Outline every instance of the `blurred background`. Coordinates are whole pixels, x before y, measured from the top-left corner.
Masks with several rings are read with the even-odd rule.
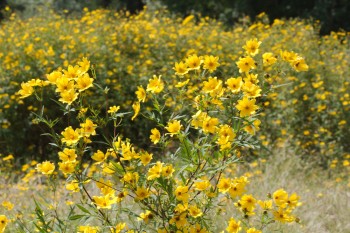
[[[350,31],[350,1],[346,0],[269,0],[262,1],[250,0],[209,0],[205,1],[191,0],[96,0],[92,0],[88,1],[84,0],[1,0],[0,7],[2,10],[7,4],[12,9],[21,13],[25,18],[34,15],[38,6],[47,6],[57,10],[67,10],[71,13],[77,13],[86,7],[90,10],[101,8],[107,8],[117,10],[127,10],[134,13],[140,10],[146,5],[149,7],[156,7],[165,6],[171,11],[183,16],[196,13],[218,19],[230,25],[238,21],[243,16],[249,16],[253,18],[261,12],[265,12],[269,17],[271,22],[277,18],[293,18],[297,17],[305,19],[315,19],[321,22],[320,34],[327,34],[331,31],[337,31],[342,29],[346,31]]]

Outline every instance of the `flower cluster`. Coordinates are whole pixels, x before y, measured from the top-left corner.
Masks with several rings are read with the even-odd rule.
[[[177,231],[184,232],[210,232],[221,229],[209,217],[216,211],[223,199],[235,206],[241,214],[241,221],[236,222],[236,217],[229,220],[227,232],[237,232],[243,228],[248,232],[259,232],[256,225],[245,223],[244,227],[240,227],[241,222],[256,215],[264,216],[261,221],[262,226],[271,224],[271,218],[283,222],[292,222],[296,219],[291,212],[298,204],[299,197],[294,193],[290,196],[283,190],[276,191],[273,195],[274,207],[271,200],[259,201],[249,194],[246,187],[249,182],[247,176],[231,177],[228,169],[239,161],[244,149],[257,146],[252,139],[261,124],[257,114],[262,107],[257,97],[265,96],[266,90],[260,87],[261,81],[258,74],[253,73],[252,69],[244,70],[239,77],[221,78],[211,76],[220,66],[218,57],[212,55],[198,56],[194,54],[187,57],[184,62],[175,63],[175,74],[178,80],[174,80],[174,85],[169,85],[169,80],[156,75],[150,78],[146,87],[138,86],[135,92],[136,100],[133,105],[134,113],[130,120],[137,122],[143,116],[154,126],[147,139],[155,145],[159,145],[152,153],[140,148],[118,132],[121,123],[127,113],[123,113],[120,106],[113,105],[106,109],[105,116],[101,116],[93,107],[84,105],[88,98],[77,98],[88,88],[92,86],[93,78],[89,77],[90,62],[85,58],[75,66],[68,66],[68,70],[54,71],[47,75],[47,81],[36,80],[35,83],[53,84],[58,95],[58,101],[65,105],[64,112],[68,109],[78,107],[80,111],[74,114],[69,114],[69,124],[59,133],[48,133],[59,150],[57,154],[60,161],[57,165],[61,173],[55,172],[56,164],[47,160],[36,165],[36,170],[52,178],[62,174],[66,179],[66,191],[73,193],[80,192],[84,201],[76,205],[85,215],[72,211],[71,219],[92,218],[97,215],[102,222],[101,226],[80,225],[77,232],[97,232],[108,226],[112,232],[132,232],[136,229],[161,232]],[[97,146],[95,138],[109,126],[109,122],[113,123],[113,136],[109,139],[105,137],[105,147]],[[252,56],[259,54],[258,48],[261,43],[254,40],[243,47]],[[54,132],[57,127],[42,115],[38,115],[36,121],[45,124]],[[37,206],[41,224],[45,226],[46,222],[41,207]],[[137,215],[138,222],[119,221],[133,215]],[[74,97],[67,101],[65,93],[74,93]],[[130,201],[138,205],[135,211],[131,211]],[[92,166],[84,166],[83,160],[91,160]],[[256,211],[257,203],[262,206],[260,213]],[[237,62],[238,69],[243,70],[240,66],[243,58]],[[116,219],[109,218],[112,213],[118,215]],[[254,61],[254,69],[260,69],[259,65]],[[253,51],[252,42],[256,43],[256,51]],[[18,93],[25,97],[23,89]],[[262,68],[268,66],[262,62]],[[93,186],[99,190],[93,192]],[[43,84],[42,91],[47,87]]]
[[[98,85],[107,85],[111,91],[100,97],[98,88],[90,88],[82,94],[97,97],[91,99],[90,104],[96,106],[103,106],[107,99],[114,100],[114,104],[130,111],[140,109],[140,101],[132,101],[133,91],[142,83],[145,88],[149,75],[156,71],[163,76],[149,85],[151,92],[162,89],[156,84],[161,80],[167,85],[180,88],[186,85],[195,89],[187,75],[190,71],[204,70],[223,84],[231,77],[219,77],[219,74],[230,74],[236,79],[229,82],[233,90],[239,90],[244,81],[247,94],[266,100],[265,96],[259,96],[259,89],[256,83],[248,84],[244,80],[248,71],[259,75],[260,89],[272,84],[276,88],[283,85],[290,84],[267,96],[266,106],[265,126],[260,135],[265,144],[282,145],[287,141],[300,149],[299,154],[319,153],[323,156],[309,156],[326,166],[333,160],[346,161],[348,152],[347,131],[348,117],[346,113],[349,108],[349,84],[348,79],[349,55],[346,50],[349,42],[347,32],[339,32],[321,37],[317,36],[317,26],[312,26],[301,20],[276,20],[270,23],[265,15],[258,16],[256,22],[238,23],[230,30],[225,29],[220,23],[208,18],[201,18],[196,21],[193,15],[183,19],[172,16],[162,11],[145,10],[136,15],[99,9],[94,11],[85,10],[80,17],[69,17],[49,11],[41,13],[29,20],[23,20],[14,16],[5,23],[0,38],[4,50],[0,50],[1,75],[0,84],[0,98],[1,106],[0,123],[4,133],[1,139],[7,144],[5,153],[13,153],[17,150],[23,158],[32,154],[43,156],[51,152],[41,148],[37,144],[40,132],[34,129],[30,120],[23,120],[30,110],[37,113],[49,105],[49,98],[42,99],[38,87],[50,84],[48,80],[42,78],[46,74],[54,82],[55,92],[63,103],[72,105],[81,95],[82,91],[93,83],[92,72],[85,73],[81,65],[68,67],[69,63],[82,62],[84,55],[94,61],[94,69],[99,74]],[[127,137],[137,141],[138,135],[132,127],[125,130]],[[290,65],[295,72],[287,74],[281,71],[287,68],[286,64]],[[16,145],[16,139],[27,140],[26,145]],[[187,77],[181,80],[168,79],[176,75]],[[43,101],[39,104],[32,98],[25,98],[34,95]],[[135,123],[144,130],[148,130],[147,124]],[[302,51],[299,43],[303,44],[303,57],[298,54]],[[175,65],[175,75],[172,68],[174,60],[178,60]],[[47,112],[54,115],[54,110],[46,108]],[[201,57],[195,54],[216,54]],[[139,97],[145,103],[140,89]],[[339,169],[348,169],[339,165]],[[25,135],[20,131],[25,128]],[[186,95],[191,96],[190,89]],[[301,71],[310,70],[307,74]]]
[[[84,91],[93,86],[93,78],[90,77],[88,72],[87,72],[90,68],[90,63],[85,57],[75,66],[68,66],[67,70],[59,71],[54,71],[47,75],[47,81],[36,79],[30,80],[29,82],[25,82],[21,84],[21,90],[17,91],[21,98],[25,98],[33,94],[35,90],[34,89],[35,86],[45,86],[49,84],[55,85],[56,89],[55,90],[60,96],[59,101],[65,104],[71,105],[78,97],[80,93]]]

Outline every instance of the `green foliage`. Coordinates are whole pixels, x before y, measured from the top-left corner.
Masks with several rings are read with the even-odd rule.
[[[41,6],[51,7],[58,12],[65,10],[70,14],[80,14],[83,8],[87,7],[91,10],[97,9],[101,7],[116,10],[127,10],[132,13],[142,10],[145,5],[151,8],[158,7],[162,4],[166,6],[169,10],[185,17],[191,14],[198,14],[221,20],[227,24],[232,25],[237,22],[244,16],[248,16],[252,18],[263,12],[267,13],[271,21],[281,18],[301,18],[308,19],[312,18],[321,22],[321,34],[328,34],[332,31],[345,30],[349,31],[350,27],[348,23],[350,19],[348,12],[350,11],[350,3],[346,0],[311,0],[307,1],[299,0],[278,0],[266,1],[244,0],[210,0],[206,1],[188,0],[180,0],[176,1],[168,0],[151,1],[143,0],[130,0],[126,1],[120,0],[96,0],[92,1],[76,0],[71,1],[65,0],[46,1],[40,0],[35,1],[11,0],[7,0],[0,5],[1,10],[7,5],[18,12],[25,17],[31,17],[37,14],[37,8]]]
[[[70,117],[79,115],[81,108],[67,108],[61,104],[59,108],[53,108],[51,99],[42,96],[54,96],[55,88],[39,89],[30,98],[20,99],[17,93],[22,83],[37,78],[44,80],[55,69],[67,71],[69,64],[77,61],[84,57],[90,57],[93,69],[88,73],[92,77],[96,76],[95,87],[86,92],[86,96],[96,96],[88,102],[90,113],[105,128],[98,141],[112,138],[116,133],[111,129],[120,122],[105,122],[96,116],[107,115],[109,106],[118,105],[125,111],[122,127],[120,133],[145,149],[150,149],[149,140],[143,133],[148,132],[156,125],[147,121],[130,119],[133,111],[131,106],[136,98],[134,94],[138,86],[144,84],[154,75],[162,74],[167,85],[173,86],[174,70],[174,61],[179,61],[193,54],[210,54],[220,57],[220,67],[212,73],[213,77],[228,79],[227,74],[237,77],[241,75],[235,63],[243,55],[242,48],[245,42],[242,38],[252,39],[257,38],[262,42],[262,51],[272,51],[274,56],[281,58],[281,49],[304,54],[310,68],[308,73],[295,72],[288,75],[282,71],[288,63],[282,64],[272,71],[268,67],[258,73],[263,83],[262,88],[273,87],[274,92],[258,98],[267,108],[264,116],[266,124],[258,134],[266,147],[289,141],[299,149],[300,154],[307,158],[316,159],[325,167],[329,166],[335,158],[340,161],[347,159],[349,151],[347,126],[349,117],[349,79],[349,48],[348,33],[341,32],[322,37],[318,37],[319,25],[314,25],[302,20],[276,20],[271,24],[266,15],[260,13],[255,23],[246,18],[231,28],[225,28],[221,23],[211,19],[192,16],[182,19],[161,11],[144,11],[137,15],[105,10],[87,11],[80,17],[72,17],[63,12],[59,14],[43,10],[30,20],[22,20],[13,15],[3,24],[0,39],[2,46],[0,50],[0,81],[1,121],[0,140],[2,153],[6,155],[12,153],[20,159],[34,158],[41,160],[56,157],[55,149],[47,146],[51,139],[42,133],[47,133],[47,125],[34,120],[38,116],[49,116],[41,121],[51,119],[61,131],[68,125],[75,122]],[[157,107],[159,111],[173,96],[166,95],[155,105],[147,103],[145,107]],[[165,124],[165,119],[171,116],[172,111],[162,112],[165,117],[156,123]],[[183,102],[184,111],[194,102]],[[149,118],[159,117],[156,113],[152,113]],[[312,87],[322,81],[318,88]],[[181,94],[192,96],[191,92]],[[59,116],[60,110],[66,113]],[[96,149],[102,145],[94,145]]]
[[[218,1],[212,0],[207,1],[185,0],[176,1],[166,0],[161,0],[169,9],[185,16],[189,14],[198,13],[204,16],[209,16],[213,18],[219,19],[231,25],[241,17],[247,15],[253,18],[257,15],[263,12],[267,13],[271,21],[282,18],[294,18],[298,17],[306,19],[313,18],[321,22],[321,34],[325,34],[342,29],[349,31],[350,27],[348,23],[350,21],[350,17],[347,13],[350,9],[350,2],[346,0],[312,0],[308,1],[298,0],[280,0],[266,1],[244,0],[222,0]]]

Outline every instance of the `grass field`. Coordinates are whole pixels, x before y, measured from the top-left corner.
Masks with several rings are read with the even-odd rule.
[[[331,232],[350,232],[350,227],[348,217],[350,214],[350,198],[349,181],[345,180],[336,183],[336,176],[330,177],[329,172],[316,167],[311,164],[307,164],[290,151],[286,150],[275,151],[272,158],[261,166],[262,171],[262,175],[257,178],[259,180],[256,192],[266,193],[271,188],[283,187],[287,190],[292,190],[300,194],[302,205],[298,211],[298,215],[301,220],[301,225],[296,225],[284,231],[286,232]]]

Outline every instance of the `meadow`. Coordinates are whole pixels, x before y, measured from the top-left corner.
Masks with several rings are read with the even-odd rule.
[[[80,16],[43,10],[34,17],[24,20],[9,11],[8,18],[1,23],[0,74],[0,160],[0,232],[245,232],[250,233],[273,232],[350,232],[350,226],[346,217],[350,216],[349,191],[350,144],[348,127],[350,116],[350,61],[349,32],[342,31],[320,36],[318,23],[297,19],[269,21],[263,12],[254,19],[242,18],[240,22],[230,27],[210,18],[192,14],[184,19],[163,10],[145,10],[135,15],[107,10],[83,11]]]

